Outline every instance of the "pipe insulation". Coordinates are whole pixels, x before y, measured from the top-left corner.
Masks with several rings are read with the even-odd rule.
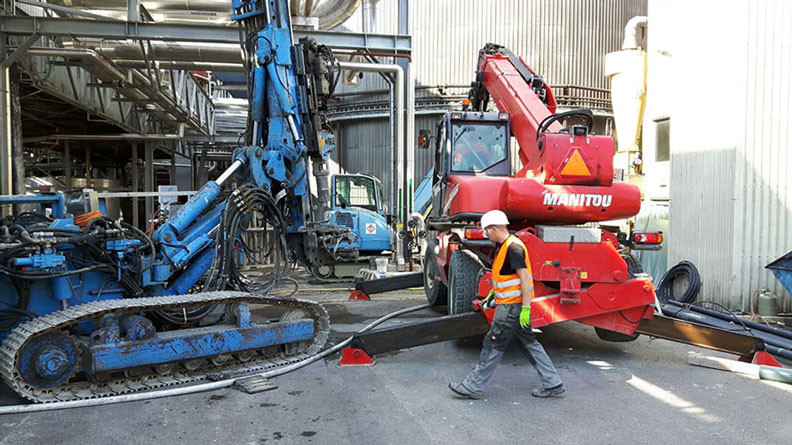
[[[402,160],[407,159],[407,145],[405,142],[405,82],[404,70],[399,65],[391,64],[364,63],[348,62],[339,62],[338,64],[341,69],[356,72],[376,72],[395,73],[394,92],[394,110],[391,111],[395,128],[396,150],[394,154],[392,168],[393,174],[391,186],[391,208],[394,209],[398,204],[398,190],[404,186],[400,183],[403,175]]]
[[[184,387],[160,390],[151,392],[128,394],[97,399],[90,399],[40,404],[17,405],[0,407],[0,415],[48,411],[83,407],[98,406],[137,401],[147,400],[165,397],[190,394],[225,388],[233,385],[236,380],[243,377],[235,378]],[[349,337],[342,342],[320,353],[296,363],[271,371],[257,374],[263,378],[272,378],[301,368],[330,355],[347,346],[353,339],[354,335]],[[388,320],[402,315],[431,307],[430,303],[407,308],[387,314],[371,323],[359,331],[355,335],[366,332]]]
[[[360,6],[361,0],[324,0],[313,7],[310,16],[319,17],[319,30],[330,30],[339,26],[346,22]],[[292,15],[295,15],[295,11],[291,10]],[[298,7],[297,11],[301,10]]]
[[[121,60],[138,61],[143,60],[147,57],[152,60],[173,62],[177,61],[194,62],[227,63],[242,64],[244,60],[244,54],[239,44],[150,41],[151,48],[144,56],[141,44],[131,41],[105,40],[107,41],[64,41],[64,48],[93,49],[102,55],[113,60]]]
[[[155,1],[141,0],[140,2],[149,12],[170,11],[184,11],[207,12],[230,13],[231,9],[231,2],[227,0],[163,0]],[[74,8],[111,9],[127,9],[127,0],[49,0],[47,3]]]

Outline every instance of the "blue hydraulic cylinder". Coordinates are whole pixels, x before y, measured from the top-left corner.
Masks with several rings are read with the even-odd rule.
[[[220,194],[222,190],[220,186],[214,181],[209,181],[182,207],[178,213],[170,218],[163,228],[171,227],[177,234],[181,233],[195,221],[211,204]]]
[[[157,264],[154,268],[154,282],[160,283],[171,279],[175,269],[186,265],[206,247],[210,245],[214,240],[208,233],[219,224],[224,207],[224,203],[220,203],[204,214],[191,226],[183,233],[180,239],[172,235],[171,240],[162,245],[160,249],[162,256],[158,258]],[[161,240],[170,232],[162,233],[157,231],[154,236]],[[194,266],[189,264],[190,269]],[[191,285],[184,290],[190,289]]]
[[[253,100],[251,105],[253,120],[260,123],[264,122],[264,116],[265,112],[264,108],[265,102],[264,100],[266,87],[266,71],[264,67],[259,65],[254,68],[253,73]],[[260,143],[260,139],[259,135],[254,135],[254,140],[257,144]],[[260,130],[263,127],[259,127]]]
[[[174,280],[170,284],[167,288],[163,287],[159,287],[154,291],[154,295],[180,295],[185,294],[197,283],[210,267],[213,261],[215,251],[211,248],[207,248],[199,254],[197,258],[193,260],[185,270]]]
[[[51,269],[64,267],[65,261],[65,257],[59,253],[55,253],[52,249],[46,249],[43,251],[38,251],[27,257],[13,259],[13,265],[19,267],[29,267],[37,270],[44,269]]]

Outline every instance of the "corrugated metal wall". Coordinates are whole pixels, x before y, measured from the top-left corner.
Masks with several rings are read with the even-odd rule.
[[[569,84],[608,88],[603,72],[603,55],[621,47],[624,25],[631,17],[646,14],[646,0],[551,0],[437,0],[432,1],[413,2],[412,20],[415,66],[419,82],[424,85],[445,84],[470,84],[474,73],[479,50],[488,42],[504,45],[523,57],[528,64],[552,84]]]
[[[792,142],[792,129],[790,125],[792,102],[792,36],[789,31],[789,25],[792,21],[792,3],[787,0],[746,2],[747,12],[744,16],[748,44],[746,57],[745,134],[743,143],[737,145],[736,162],[735,214],[734,281],[733,295],[740,297],[744,307],[750,293],[760,287],[768,287],[780,296],[788,295],[764,266],[792,249],[792,156],[788,153]],[[792,301],[786,296],[783,310],[792,311]]]
[[[391,146],[390,131],[387,119],[366,119],[350,124],[339,126],[338,137],[338,144],[344,148],[332,156],[346,172],[374,174],[383,182],[385,200],[390,203],[392,176]],[[415,180],[414,189],[418,186],[426,174],[433,166],[433,152],[430,148],[426,150],[416,149],[414,175]],[[415,125],[416,133],[421,129],[434,130],[440,116],[434,115],[416,116]]]
[[[438,95],[438,91],[421,87],[441,85],[469,85],[473,79],[479,50],[488,42],[504,45],[523,57],[529,65],[554,85],[569,84],[590,87],[609,88],[603,73],[605,54],[621,47],[624,24],[633,16],[646,14],[646,0],[426,0],[410,2],[410,18],[413,47],[413,65],[418,89],[416,96]],[[390,165],[382,159],[389,159],[387,119],[344,121],[340,124],[339,148],[342,166],[349,171],[368,171],[376,174],[385,182],[387,195]],[[381,0],[378,6],[377,33],[395,33],[399,0]],[[340,86],[338,93],[387,89],[388,85],[378,74],[365,74],[358,87]],[[415,180],[417,185],[431,166],[430,153],[416,150]],[[417,116],[415,130],[432,129],[440,116]],[[349,31],[362,31],[362,17],[359,9],[343,26]],[[466,94],[467,87],[446,89],[447,94]],[[376,100],[371,96],[353,96],[359,102]]]
[[[751,2],[739,1],[710,1],[673,3],[681,12],[673,17],[676,28],[693,31],[676,37],[673,47],[673,64],[691,90],[678,92],[679,100],[672,113],[669,263],[689,258],[699,267],[704,285],[700,299],[713,300],[734,309],[749,310],[750,293],[763,286],[784,297],[783,311],[792,311],[791,299],[764,266],[792,249],[792,157],[788,154],[792,139],[792,129],[789,124],[792,101],[792,38],[788,25],[792,19],[792,3],[784,0]],[[700,21],[713,7],[723,12],[716,21]],[[650,12],[650,37],[653,19]]]
[[[646,15],[647,0],[425,0],[411,2],[410,17],[414,64],[418,85],[468,85],[473,79],[479,50],[488,42],[503,45],[524,58],[529,65],[554,85],[570,84],[601,88],[610,87],[604,76],[604,55],[620,48],[623,38],[623,27],[629,19],[637,15]],[[396,33],[397,0],[380,0],[377,33]],[[375,74],[366,74],[360,87],[385,89],[388,85]],[[344,25],[345,29],[361,32],[361,18],[359,10]]]

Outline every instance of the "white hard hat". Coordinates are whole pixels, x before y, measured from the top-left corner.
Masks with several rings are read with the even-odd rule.
[[[492,210],[485,213],[481,218],[481,228],[485,229],[489,226],[495,225],[504,226],[510,225],[508,219],[505,213],[500,210]]]

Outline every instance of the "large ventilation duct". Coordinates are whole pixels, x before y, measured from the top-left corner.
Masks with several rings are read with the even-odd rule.
[[[229,22],[232,8],[230,0],[164,0],[156,1],[140,0],[140,4],[154,17],[155,21],[186,22]],[[321,30],[329,30],[341,25],[349,19],[360,5],[362,0],[290,0],[291,15],[295,18],[295,23],[315,24]],[[127,12],[127,0],[49,0],[50,3],[71,8],[89,10],[93,13],[119,19],[125,19]]]
[[[290,3],[291,15],[297,17],[318,17],[318,26],[320,30],[329,30],[340,26],[350,18],[361,4],[361,0],[292,0]]]
[[[232,63],[239,64],[243,63],[243,53],[239,44],[224,44],[152,41],[150,51],[147,46],[147,57],[153,60],[162,61],[172,61],[226,63]],[[144,60],[145,58],[140,44],[132,41],[73,41],[64,43],[64,47],[81,48],[91,48],[106,57],[113,60]]]
[[[225,0],[169,0],[153,1],[143,0],[139,2],[149,11],[204,11],[211,12],[230,13],[231,9],[231,1]],[[49,0],[48,3],[69,7],[76,8],[111,9],[121,9],[126,10],[127,6],[127,0]]]

